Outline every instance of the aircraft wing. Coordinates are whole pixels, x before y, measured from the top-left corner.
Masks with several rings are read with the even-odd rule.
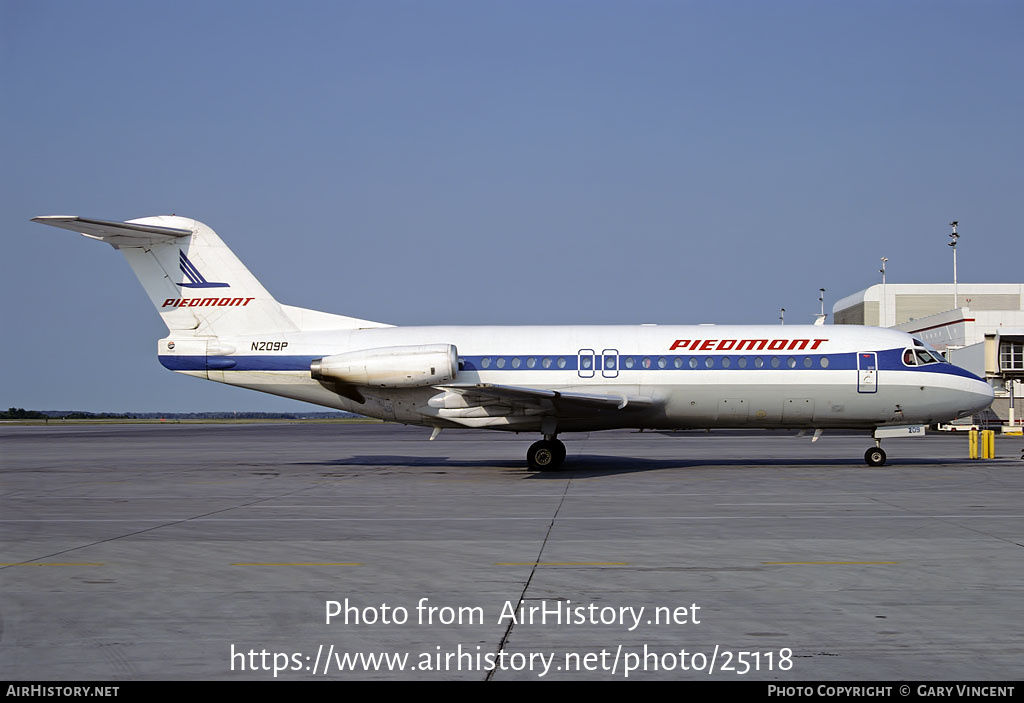
[[[557,409],[572,410],[576,411],[584,409],[605,409],[648,408],[654,403],[651,399],[638,396],[592,394],[544,389],[537,389],[485,383],[478,384],[449,384],[437,387],[455,392],[509,402],[534,402],[547,401]]]
[[[36,216],[32,221],[80,233],[88,237],[106,242],[116,247],[123,246],[143,246],[149,244],[174,241],[175,239],[192,235],[192,230],[181,229],[152,225],[90,219],[76,216],[57,216]]]

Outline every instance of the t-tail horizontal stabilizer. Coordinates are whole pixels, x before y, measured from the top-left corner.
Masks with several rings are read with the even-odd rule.
[[[125,246],[140,246],[151,244],[172,242],[179,238],[188,237],[194,233],[191,229],[186,229],[135,223],[98,220],[73,216],[37,216],[31,221],[80,233],[88,237],[106,242],[116,247]]]
[[[250,336],[254,334],[282,334],[312,329],[346,329],[387,326],[368,321],[283,305],[277,302],[210,227],[194,219],[173,215],[155,216],[120,222],[61,215],[36,217],[31,221],[80,233],[89,238],[110,244],[124,255],[169,330],[176,336],[211,337]]]

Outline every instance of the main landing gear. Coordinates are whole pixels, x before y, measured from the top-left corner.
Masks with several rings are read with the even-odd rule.
[[[881,444],[880,440],[876,439],[876,447],[866,451],[865,456],[865,462],[871,467],[882,466],[886,463],[886,454],[879,444]]]
[[[527,452],[527,462],[531,470],[548,471],[558,470],[564,462],[566,455],[565,445],[554,436],[534,443]]]

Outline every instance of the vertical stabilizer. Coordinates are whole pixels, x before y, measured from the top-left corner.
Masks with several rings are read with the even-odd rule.
[[[33,221],[79,232],[87,237],[107,242],[124,255],[169,330],[178,336],[235,336],[253,332],[285,332],[297,330],[295,322],[210,227],[196,220],[172,215],[149,217],[123,222],[111,222],[66,216],[37,217]]]

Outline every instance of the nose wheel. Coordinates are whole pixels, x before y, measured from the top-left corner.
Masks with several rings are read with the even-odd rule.
[[[530,469],[542,471],[554,471],[560,468],[566,458],[566,448],[560,440],[554,439],[546,439],[533,443],[527,453],[527,461]]]
[[[869,449],[865,454],[865,462],[870,466],[883,466],[886,462],[886,453],[880,446]]]

